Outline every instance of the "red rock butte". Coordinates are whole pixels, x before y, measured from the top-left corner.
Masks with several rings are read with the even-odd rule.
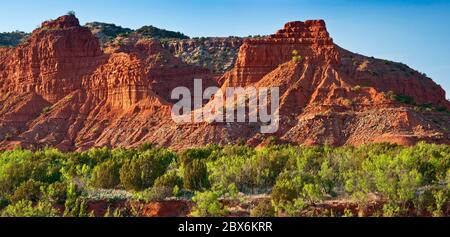
[[[227,144],[245,141],[251,146],[265,145],[269,136],[276,136],[281,143],[306,144],[355,145],[377,142],[389,142],[410,145],[422,140],[430,142],[450,144],[450,118],[448,114],[436,111],[419,111],[410,105],[403,104],[392,99],[393,95],[404,95],[413,98],[417,104],[429,104],[435,107],[450,109],[450,104],[445,98],[445,90],[424,75],[402,64],[358,55],[341,48],[334,43],[327,30],[324,20],[288,22],[284,28],[267,37],[245,39],[240,49],[234,68],[217,78],[215,74],[204,68],[187,64],[176,57],[156,39],[136,39],[122,45],[102,48],[98,41],[87,28],[80,26],[77,18],[73,16],[63,16],[55,20],[44,22],[26,42],[14,48],[0,48],[0,149],[9,149],[19,146],[27,148],[37,148],[53,146],[66,151],[87,149],[91,147],[134,147],[146,142],[177,149],[212,144]],[[171,89],[180,86],[192,88],[194,78],[202,78],[205,86],[279,86],[281,95],[280,114],[280,130],[275,134],[259,134],[259,126],[243,123],[223,124],[217,123],[177,124],[172,121],[170,111],[174,103],[170,97]],[[297,61],[292,58],[296,55],[300,56]]]
[[[339,53],[328,33],[325,24],[323,20],[302,22],[299,21],[287,23],[284,28],[275,34],[265,38],[259,39],[247,39],[241,47],[235,70],[231,72],[231,86],[244,86],[259,81],[262,77],[276,68],[281,64],[292,60],[292,52],[295,50],[306,60],[310,63],[319,64],[317,63],[337,64],[339,60]]]

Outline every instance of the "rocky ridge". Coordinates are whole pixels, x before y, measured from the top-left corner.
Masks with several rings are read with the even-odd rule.
[[[0,148],[7,149],[19,146],[30,148],[53,146],[65,150],[82,150],[92,147],[132,147],[148,142],[177,149],[214,143],[225,144],[245,141],[250,145],[265,145],[269,136],[275,136],[279,142],[306,144],[356,145],[374,142],[391,142],[408,145],[421,140],[439,143],[450,143],[450,115],[432,110],[423,112],[394,100],[395,94],[412,97],[417,105],[429,104],[434,108],[450,109],[450,104],[445,98],[445,91],[430,79],[404,65],[354,54],[337,46],[327,32],[325,22],[321,20],[289,23],[275,34],[267,37],[229,40],[215,39],[199,44],[195,41],[185,40],[165,43],[155,39],[143,39],[139,37],[129,37],[101,47],[97,38],[93,36],[90,29],[79,25],[78,18],[68,15],[42,24],[26,42],[14,48],[0,48]],[[217,123],[175,124],[171,118],[170,111],[174,103],[170,97],[171,89],[180,86],[193,88],[193,78],[202,78],[205,86],[253,86],[258,87],[279,86],[281,95],[280,114],[280,129],[276,134],[268,135],[260,134],[258,124],[239,123],[227,124]],[[190,54],[206,45],[214,63],[206,64],[200,60],[189,62]],[[238,49],[239,53],[221,54],[226,50]]]

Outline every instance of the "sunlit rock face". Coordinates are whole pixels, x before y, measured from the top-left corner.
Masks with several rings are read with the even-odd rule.
[[[131,38],[122,43],[106,45],[102,48],[89,29],[79,25],[78,19],[73,16],[63,16],[55,20],[44,22],[41,27],[35,30],[26,42],[14,48],[0,48],[0,148],[7,149],[19,146],[30,148],[53,146],[63,150],[83,150],[92,147],[134,147],[146,142],[179,149],[213,143],[222,144],[242,142],[255,146],[267,144],[268,136],[276,136],[280,142],[311,145],[320,144],[341,145],[350,144],[355,145],[374,142],[391,142],[410,145],[422,140],[439,143],[450,143],[450,119],[448,114],[434,111],[421,113],[412,107],[392,100],[392,95],[406,95],[414,99],[417,104],[429,103],[435,107],[450,108],[443,89],[428,78],[402,64],[367,57],[349,52],[334,44],[323,20],[288,22],[284,28],[269,36],[240,39],[215,39],[208,43],[213,59],[206,64],[189,61],[190,57],[182,57],[183,53],[196,51],[201,45],[196,45],[196,41],[187,39],[163,44],[155,39]],[[203,79],[203,88],[210,86],[228,87],[280,87],[280,129],[274,134],[260,134],[259,124],[235,123],[228,124],[214,123],[176,124],[171,117],[171,109],[176,101],[171,100],[171,91],[180,85],[193,91],[195,77]],[[222,48],[237,49],[224,56]]]

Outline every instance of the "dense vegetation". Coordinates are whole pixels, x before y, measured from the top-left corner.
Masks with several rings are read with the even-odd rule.
[[[144,26],[136,30],[134,30],[113,24],[98,22],[85,23],[85,27],[88,27],[95,36],[100,40],[101,44],[104,44],[111,41],[119,36],[126,37],[132,34],[136,34],[142,37],[160,39],[189,39],[189,37],[180,32],[176,32],[158,28],[153,26]],[[29,33],[18,31],[8,32],[0,33],[0,47],[14,47],[25,41],[29,37]],[[67,13],[70,14],[75,14],[73,13]]]
[[[125,35],[129,34],[133,32],[133,30],[112,24],[99,22],[89,22],[91,23],[86,23],[86,25],[97,38],[99,38],[100,42],[103,43],[113,40],[115,38],[120,35]]]
[[[228,213],[224,200],[236,200],[240,203],[257,194],[265,194],[268,198],[255,205],[249,213],[253,216],[297,216],[328,215],[347,216],[356,214],[350,210],[340,213],[311,212],[311,208],[329,200],[346,200],[359,204],[359,215],[392,216],[439,216],[448,215],[450,188],[450,146],[420,143],[412,147],[404,147],[387,144],[376,144],[357,147],[308,147],[284,145],[256,149],[245,146],[209,146],[176,153],[166,149],[147,145],[134,149],[91,149],[84,152],[62,153],[55,149],[46,149],[34,152],[20,149],[0,152],[0,212],[2,216],[89,216],[87,203],[95,198],[102,199],[130,199],[143,201],[162,200],[168,198],[173,198],[193,200],[196,204],[191,214],[195,216],[222,216]],[[381,208],[368,213],[370,198],[375,195],[379,197]],[[108,216],[133,216],[133,212],[110,210]],[[106,196],[99,195],[104,189],[130,194]]]
[[[440,112],[450,114],[450,112],[446,107],[442,106],[436,106],[430,103],[424,103],[420,104],[416,103],[414,98],[410,96],[402,94],[396,94],[392,91],[388,91],[390,92],[387,92],[387,96],[392,100],[408,105],[414,106],[414,110],[417,112]]]
[[[29,34],[20,31],[17,31],[13,32],[8,32],[0,33],[0,47],[14,47],[16,46],[25,40],[29,35]]]
[[[164,29],[160,29],[156,27],[149,25],[151,26],[144,26],[136,30],[136,34],[137,33],[145,37],[152,38],[165,39],[169,38],[182,39],[188,39],[189,37],[179,32],[169,31]]]
[[[137,37],[158,39],[162,40],[175,39],[188,39],[189,37],[181,33],[158,28],[153,26],[144,26],[136,30],[134,30],[111,24],[99,22],[86,23],[85,26],[89,28],[94,35],[99,39],[101,44],[105,44],[114,40],[116,37],[127,38],[131,36]]]

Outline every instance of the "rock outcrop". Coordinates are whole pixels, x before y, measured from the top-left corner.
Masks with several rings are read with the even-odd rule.
[[[26,42],[14,48],[0,48],[0,149],[7,149],[19,146],[30,148],[53,146],[63,150],[83,150],[92,147],[132,147],[148,142],[177,149],[214,143],[225,144],[245,141],[254,146],[267,144],[268,136],[276,136],[279,142],[306,144],[356,145],[373,142],[391,142],[408,145],[421,140],[439,143],[450,143],[450,114],[441,111],[450,108],[443,89],[425,76],[401,64],[354,54],[337,46],[328,33],[324,21],[291,22],[272,36],[230,40],[219,39],[201,43],[189,39],[162,43],[158,40],[132,36],[125,38],[119,37],[114,41],[102,47],[88,28],[82,27],[74,16],[64,16],[52,21],[44,22],[41,27],[35,30]],[[276,86],[280,88],[280,128],[276,134],[259,134],[259,124],[239,123],[204,123],[176,124],[169,115],[175,102],[171,98],[171,92],[175,87],[184,86],[192,90],[195,78],[202,78],[204,88],[208,86],[244,86],[267,87]],[[407,105],[394,100],[395,94],[413,98],[417,106],[427,104],[427,110],[421,111],[412,105]],[[200,49],[207,50],[213,63],[188,60]],[[221,54],[239,47],[239,53]],[[207,107],[213,101],[203,101]]]
[[[306,144],[326,144],[337,145],[352,144],[356,145],[371,142],[391,142],[409,145],[421,140],[449,143],[449,114],[434,113],[419,113],[413,107],[398,103],[393,99],[393,95],[401,95],[413,98],[416,104],[430,103],[438,107],[449,109],[450,104],[445,98],[445,91],[430,79],[402,64],[366,57],[349,52],[334,44],[328,33],[324,21],[293,22],[287,23],[284,28],[266,39],[246,40],[240,50],[236,67],[221,78],[224,86],[280,87],[280,128],[277,135],[283,142]],[[252,143],[257,136],[251,139]],[[260,139],[255,142],[260,143]]]
[[[161,46],[157,40],[140,40],[115,48],[101,49],[98,41],[87,28],[80,26],[78,20],[73,16],[64,16],[52,21],[44,22],[41,27],[35,30],[27,42],[13,49],[1,49],[0,54],[1,61],[0,68],[0,111],[0,138],[3,147],[23,146],[30,147],[55,146],[64,150],[72,150],[78,148],[85,148],[96,145],[96,140],[107,134],[111,136],[120,136],[121,131],[129,131],[123,136],[130,140],[130,133],[139,133],[147,128],[133,127],[128,129],[130,117],[151,124],[170,119],[170,91],[179,85],[193,89],[193,78],[204,78],[204,87],[216,85],[213,75],[205,69],[184,64]],[[116,141],[107,136],[101,145],[114,146]],[[131,115],[137,113],[144,118]],[[125,140],[123,145],[129,142]],[[135,141],[128,143],[132,145]]]
[[[339,60],[339,53],[335,46],[326,29],[324,21],[319,20],[317,21],[295,22],[287,23],[284,28],[275,34],[265,38],[251,39],[246,39],[240,50],[235,69],[228,74],[224,80],[228,81],[229,86],[245,86],[259,81],[265,75],[277,68],[279,65],[292,60],[294,50],[308,62],[314,64],[322,63],[327,64],[337,64]]]
[[[3,54],[0,75],[1,80],[0,89],[1,93],[13,92],[18,93],[36,93],[51,103],[55,103],[73,91],[81,88],[82,78],[89,75],[96,67],[100,63],[102,52],[97,41],[87,29],[79,26],[78,19],[73,16],[64,16],[54,21],[44,22],[41,28],[34,31],[31,38],[25,43]]]
[[[224,38],[210,37],[209,38],[177,39],[173,39],[165,43],[164,47],[168,49],[176,57],[180,58],[184,62],[191,65],[201,66],[210,70],[214,73],[221,75],[235,66],[236,61],[239,49],[243,43],[244,38],[230,37]]]

